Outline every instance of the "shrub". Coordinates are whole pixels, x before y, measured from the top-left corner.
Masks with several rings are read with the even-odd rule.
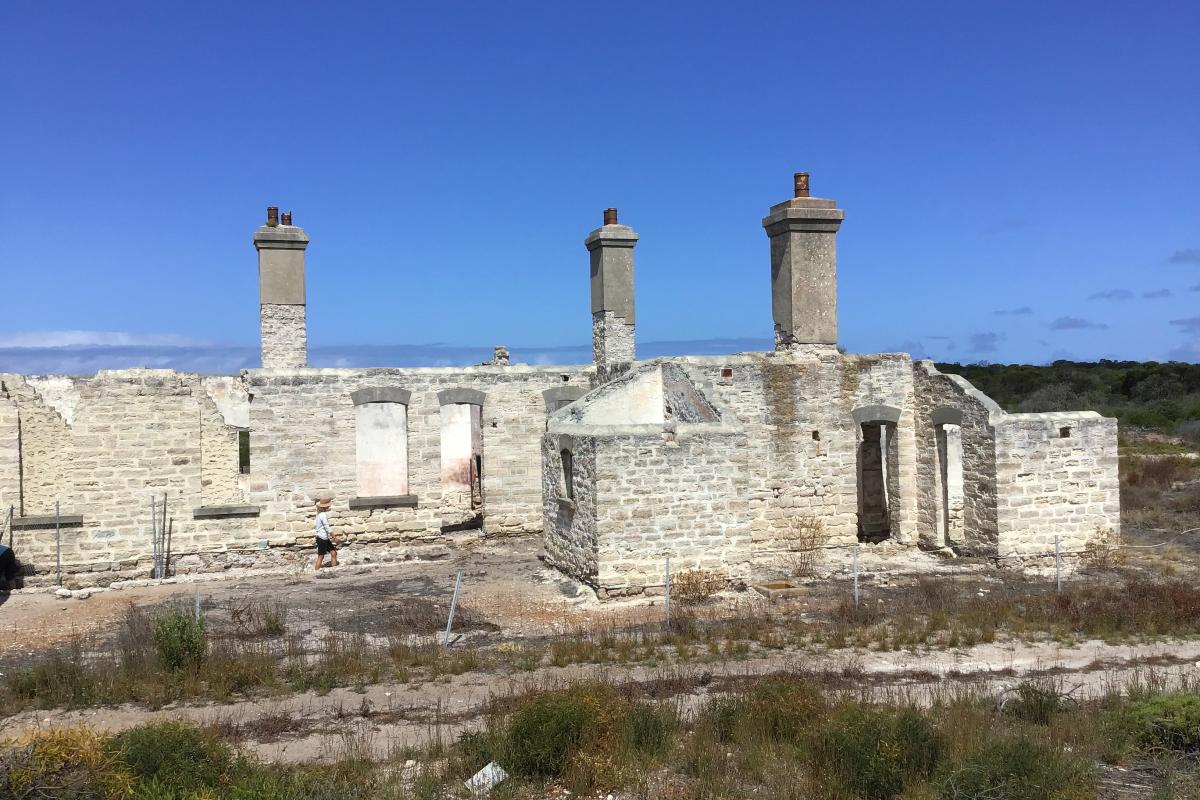
[[[1188,751],[1200,750],[1200,694],[1189,692],[1176,692],[1156,696],[1131,703],[1124,713],[1125,724],[1138,743],[1144,747],[1161,747],[1173,750]]]
[[[1050,746],[1025,737],[1011,737],[999,741],[989,740],[983,748],[968,756],[962,763],[947,771],[940,783],[940,799],[945,800],[978,800],[982,798],[1003,798],[1007,800],[1082,800],[1095,797],[1091,767],[1085,761],[1068,755]]]
[[[909,785],[929,778],[937,767],[944,748],[941,735],[927,719],[913,709],[888,709],[859,704],[848,704],[832,719],[818,741],[815,749],[816,765],[847,790],[870,800],[880,800],[897,796]]]
[[[1062,699],[1057,691],[1045,683],[1024,682],[1017,686],[1015,696],[1007,700],[1003,705],[1003,712],[1026,722],[1048,726],[1054,714],[1058,712],[1062,705]]]
[[[153,782],[175,792],[189,792],[204,789],[214,789],[227,783],[235,764],[235,755],[231,748],[215,734],[195,727],[173,722],[137,726],[113,738],[110,748],[129,768],[136,776],[146,782]]]
[[[727,585],[727,578],[713,571],[698,568],[683,571],[671,577],[671,595],[684,604],[696,604],[704,602]]]
[[[508,728],[509,760],[513,773],[530,776],[559,776],[565,771],[570,757],[578,748],[589,725],[595,722],[594,699],[574,688],[534,696],[516,711]]]
[[[776,741],[798,742],[811,728],[814,722],[825,710],[825,700],[819,689],[809,682],[799,679],[773,676],[760,679],[753,687],[746,702],[747,718],[752,730],[769,740]]]
[[[121,762],[105,748],[103,738],[87,728],[44,729],[17,740],[0,741],[0,798],[55,798],[59,800],[113,800],[130,797],[134,786],[134,778]]]
[[[503,735],[469,737],[462,745],[481,761],[498,759],[515,774],[543,778],[565,778],[577,788],[588,789],[615,783],[621,770],[654,759],[667,751],[676,723],[671,709],[624,698],[607,684],[580,684],[566,689],[535,694],[515,710]]]
[[[203,619],[195,618],[185,611],[172,611],[154,617],[154,642],[160,662],[164,667],[174,670],[197,667],[203,660],[205,653],[205,628]]]
[[[802,516],[791,520],[788,538],[788,551],[779,558],[783,568],[789,577],[809,577],[813,575],[822,548],[827,542],[829,537],[822,517]]]

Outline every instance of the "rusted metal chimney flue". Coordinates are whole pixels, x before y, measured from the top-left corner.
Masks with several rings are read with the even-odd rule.
[[[809,177],[809,173],[805,172],[798,172],[794,174],[794,196],[798,198],[806,198],[810,196]]]
[[[279,212],[278,207],[270,206],[267,210],[267,221],[266,223],[268,227],[275,227],[279,225]]]
[[[292,211],[288,211],[282,213],[281,224],[285,226],[292,226]]]
[[[606,208],[603,213],[603,225],[614,225],[618,224],[618,213],[616,208]]]

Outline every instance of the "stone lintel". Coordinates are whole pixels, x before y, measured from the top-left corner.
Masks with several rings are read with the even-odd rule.
[[[474,389],[464,388],[453,388],[440,391],[437,394],[440,405],[463,404],[477,405],[483,406],[486,395],[482,392]]]
[[[11,521],[11,528],[16,529],[47,528],[54,528],[57,523],[60,527],[67,526],[81,526],[84,521],[83,515],[69,515],[61,514],[57,516],[49,515],[14,517]]]
[[[640,236],[628,226],[622,225],[606,225],[592,231],[585,240],[585,247],[590,251],[600,247],[625,247],[630,248],[634,247]]]
[[[368,387],[351,392],[352,403],[356,406],[368,403],[383,402],[398,403],[404,405],[408,405],[411,395],[409,390],[396,387]]]
[[[381,509],[399,507],[417,507],[418,499],[416,495],[401,495],[397,496],[355,497],[349,499],[349,510],[362,510]]]
[[[253,505],[222,505],[220,506],[201,506],[193,509],[193,519],[231,518],[238,517],[256,517],[260,515],[261,510],[259,506]]]
[[[891,406],[878,404],[859,407],[853,410],[852,415],[855,422],[860,424],[867,422],[883,422],[898,423],[901,415],[901,409]]]
[[[934,426],[948,424],[957,425],[961,426],[963,418],[963,413],[961,409],[943,406],[933,410],[931,414],[931,421]]]
[[[583,386],[556,386],[544,390],[542,394],[548,410],[555,402],[568,401],[573,402],[589,392],[591,388]]]

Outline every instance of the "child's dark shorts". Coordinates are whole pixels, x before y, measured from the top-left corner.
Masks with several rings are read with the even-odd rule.
[[[320,537],[316,537],[316,542],[318,555],[324,555],[336,551],[336,547],[330,539],[324,539]]]

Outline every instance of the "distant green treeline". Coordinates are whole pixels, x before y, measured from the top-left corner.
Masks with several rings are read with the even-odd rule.
[[[1062,410],[1093,410],[1119,419],[1122,425],[1181,435],[1195,443],[1200,443],[1200,364],[1121,361],[1077,362],[1061,360],[1045,366],[990,364],[936,364],[940,372],[960,374],[1010,412],[1038,412]]]

